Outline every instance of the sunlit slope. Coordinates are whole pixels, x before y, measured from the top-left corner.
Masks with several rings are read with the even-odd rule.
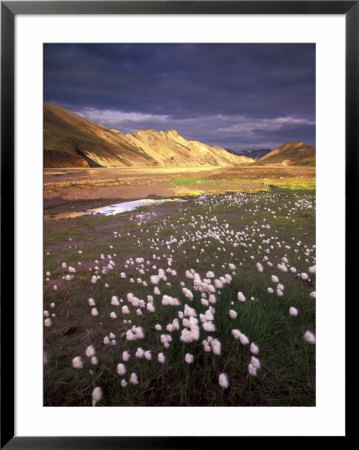
[[[294,165],[302,165],[315,166],[315,147],[301,142],[288,142],[267,154],[258,160],[256,164],[271,164]]]
[[[221,167],[252,163],[255,161],[251,158],[233,155],[219,146],[211,146],[195,141],[187,141],[175,130],[158,132],[154,130],[144,130],[129,134],[124,134],[117,130],[109,129],[85,119],[77,114],[55,105],[44,104],[44,167],[56,167],[186,167],[207,166],[211,165]]]

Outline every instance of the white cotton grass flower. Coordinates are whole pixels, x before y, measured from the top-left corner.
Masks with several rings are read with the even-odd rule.
[[[126,339],[131,341],[132,340],[143,339],[144,337],[144,333],[142,328],[140,327],[132,326],[132,328],[126,332]]]
[[[140,347],[139,347],[136,352],[135,356],[137,357],[135,358],[143,358],[144,356],[144,352],[145,354],[144,350]]]
[[[186,353],[185,358],[185,362],[188,364],[192,364],[194,359],[193,355],[189,353]]]
[[[126,363],[130,358],[130,353],[128,351],[124,351],[122,354],[122,358]]]
[[[179,300],[168,295],[163,295],[162,302],[163,305],[179,306],[180,304]]]
[[[162,364],[165,363],[165,357],[163,353],[159,353],[158,356],[158,362]]]
[[[151,275],[150,278],[151,283],[155,285],[157,285],[159,283],[160,279],[158,275]]]
[[[229,384],[227,374],[223,373],[222,372],[219,376],[218,380],[219,384],[223,389],[227,389],[229,386]]]
[[[257,368],[255,367],[250,363],[248,366],[248,371],[251,376],[257,376]]]
[[[93,298],[89,298],[88,301],[89,306],[96,306],[95,300]]]
[[[103,340],[103,343],[106,345],[110,344],[110,340],[108,336],[105,336]]]
[[[138,383],[138,378],[136,373],[131,373],[130,380],[128,381],[132,384],[137,385]]]
[[[270,287],[268,287],[267,290],[268,293],[273,294],[274,293],[274,289]]]
[[[212,321],[208,321],[204,323],[203,322],[202,326],[205,331],[210,332],[215,332],[216,330],[215,325]]]
[[[275,275],[271,275],[273,276],[271,278],[273,283],[278,283],[279,282],[279,278]]]
[[[96,406],[96,404],[100,401],[101,401],[103,395],[101,387],[95,387],[95,388],[92,393],[92,406]]]
[[[77,369],[81,369],[83,368],[83,364],[82,360],[80,356],[77,356],[73,358],[72,363],[73,368]]]
[[[43,313],[44,317],[49,317],[50,313],[49,315],[49,312],[46,310],[45,309]]]
[[[257,262],[256,265],[257,269],[259,272],[263,272],[263,267],[261,263]]]
[[[259,352],[259,348],[253,341],[250,346],[250,350],[252,354],[258,354]]]
[[[221,353],[221,344],[219,340],[215,338],[211,344],[212,348],[212,352],[217,355],[220,355]]]
[[[148,350],[144,352],[144,355],[145,359],[150,360],[152,359],[152,355],[150,350]]]
[[[232,334],[237,341],[239,339],[241,334],[240,330],[236,329],[233,329],[232,332]]]
[[[249,340],[247,336],[244,334],[242,332],[239,338],[242,345],[247,345],[249,344]]]
[[[208,298],[209,303],[214,304],[216,303],[216,296],[214,294],[210,294]]]
[[[125,388],[127,385],[127,381],[124,379],[122,379],[121,382],[121,387]]]
[[[120,363],[117,366],[117,372],[119,376],[122,376],[126,374],[126,369],[124,364]]]
[[[110,332],[109,335],[110,339],[112,339],[112,340],[116,338],[116,335],[114,333]]]
[[[50,305],[50,306],[52,309],[55,308],[55,303],[52,302]]]
[[[284,272],[288,272],[288,268],[283,264],[278,264],[277,266],[280,270]]]
[[[223,282],[222,284],[221,280],[217,279],[215,279],[214,286],[218,289],[224,288],[223,287]]]
[[[51,319],[50,318],[46,318],[44,321],[45,328],[46,327],[51,327],[52,323]]]
[[[230,318],[232,319],[236,319],[237,317],[237,312],[233,310],[230,310],[229,313]]]
[[[53,290],[57,290],[58,289],[57,285],[53,285]]]
[[[306,331],[304,335],[304,338],[306,342],[313,344],[315,344],[316,340],[315,336],[312,332],[308,331]]]
[[[96,356],[93,356],[91,359],[91,364],[96,365],[98,364],[98,360]]]
[[[208,342],[207,340],[203,340],[202,342],[204,349],[204,351],[208,353],[209,352],[211,352],[211,347]]]
[[[242,292],[238,292],[237,297],[240,302],[245,302],[246,300],[246,299]]]
[[[169,335],[162,334],[160,337],[161,343],[165,345],[165,346],[165,347],[168,347],[168,346],[170,344],[168,343],[172,341],[172,337]],[[167,346],[166,346],[167,343],[168,344]]]
[[[259,370],[261,366],[260,363],[259,359],[253,356],[251,358],[251,365],[257,369],[258,370]]]
[[[114,306],[119,306],[120,302],[119,304],[119,300],[117,296],[112,296],[111,300],[111,304]]]
[[[129,309],[127,305],[123,305],[125,306],[122,306],[122,314],[128,314],[130,313]]]
[[[300,276],[301,276],[302,280],[308,280],[309,277],[308,274],[307,274],[303,272]]]
[[[241,344],[243,345],[247,345],[249,344],[249,340],[247,336],[239,330],[238,329],[234,329],[233,331],[232,329],[232,334],[236,340],[240,340]]]
[[[93,346],[94,345],[89,345],[91,346],[88,346],[85,353],[88,358],[90,358],[95,355],[95,350]]]
[[[309,294],[310,297],[315,299],[316,297],[316,293],[317,292],[313,291]]]
[[[97,307],[96,309],[95,307],[91,309],[91,315],[95,317],[98,316],[98,312]]]
[[[293,316],[298,316],[298,312],[297,308],[293,307],[290,307],[289,312],[290,315]]]
[[[316,265],[309,267],[309,272],[315,274],[316,272]]]

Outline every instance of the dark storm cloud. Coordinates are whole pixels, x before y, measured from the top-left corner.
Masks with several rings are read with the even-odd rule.
[[[234,149],[276,146],[290,140],[299,140],[315,143],[315,46],[311,44],[129,44],[89,44],[69,45],[46,44],[44,50],[44,98],[46,102],[59,104],[107,126],[129,132],[144,128],[165,129],[175,128],[188,139],[198,139],[210,144],[217,144]]]

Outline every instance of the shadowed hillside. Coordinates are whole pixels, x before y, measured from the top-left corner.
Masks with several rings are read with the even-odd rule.
[[[257,164],[270,164],[293,165],[300,165],[315,166],[315,147],[309,145],[302,142],[289,142],[285,144],[265,155],[257,161]]]

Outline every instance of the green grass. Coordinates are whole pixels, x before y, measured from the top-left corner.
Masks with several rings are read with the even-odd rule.
[[[223,177],[218,178],[210,174],[205,177],[201,176],[185,177],[177,177],[170,180],[171,184],[185,191],[186,195],[197,195],[204,192],[212,194],[231,192],[243,192],[254,193],[262,191],[284,191],[289,190],[297,192],[299,191],[314,192],[316,185],[316,181],[314,177],[292,176],[270,177],[264,170],[262,176],[254,178],[250,177],[239,177],[232,174],[223,175]]]
[[[314,192],[289,191],[248,194],[239,201],[233,201],[234,195],[218,195],[209,197],[204,201],[160,205],[155,208],[156,216],[148,215],[152,208],[112,217],[91,217],[49,222],[45,229],[45,269],[52,272],[51,281],[45,284],[44,309],[56,313],[50,328],[45,328],[44,347],[48,360],[44,370],[44,405],[91,406],[91,393],[96,385],[103,388],[102,406],[315,406],[315,346],[304,342],[303,335],[306,330],[315,330],[315,301],[309,295],[315,288],[315,274],[309,283],[297,278],[293,272],[281,272],[276,266],[285,255],[298,272],[308,272],[308,267],[315,264],[315,252],[309,252],[315,242],[315,217]],[[201,294],[193,289],[193,281],[185,277],[185,270],[194,268],[204,278],[208,270],[212,270],[218,278],[227,273],[232,274],[232,281],[219,290],[215,306],[215,333],[207,333],[200,327],[200,340],[187,344],[179,341],[181,330],[170,333],[173,339],[169,348],[164,349],[159,336],[178,314],[186,303],[201,314],[208,308],[201,304]],[[151,269],[152,263],[165,269],[168,255],[178,276],[167,275],[170,287],[162,280],[159,285],[161,296],[155,296],[156,311],[151,314],[146,310],[138,317],[130,304],[131,315],[123,316],[119,308],[110,304],[111,296],[116,295],[127,303],[126,294],[131,291],[141,300],[154,293],[148,277],[158,271]],[[249,348],[233,338],[231,331],[237,327],[259,346],[261,367],[257,377],[250,376],[247,369],[251,356]],[[125,379],[133,372],[137,373],[140,384],[121,387],[121,379],[115,371],[124,349],[130,352]],[[102,267],[101,253],[111,254],[116,266],[93,285],[90,281],[96,265]],[[122,322],[125,318],[145,330],[145,340],[127,341],[124,334],[131,326]],[[202,340],[211,335],[221,341],[221,356],[203,352]],[[268,293],[267,288],[276,286],[270,279],[275,273],[285,287],[283,297]],[[144,264],[145,275],[139,274],[139,264],[125,266],[128,259],[140,256],[151,261],[151,266]],[[70,281],[61,279],[66,272],[60,265],[65,261],[77,269],[74,279]],[[161,301],[163,293],[179,298],[181,306],[162,306]],[[94,345],[99,362],[95,367],[84,354],[89,344]],[[152,351],[152,361],[134,358],[137,347]],[[182,279],[195,295],[192,302],[185,297],[179,284]],[[227,373],[230,387],[223,391],[218,384],[219,373]],[[100,316],[92,318],[87,300],[94,297]],[[116,346],[105,346],[102,339],[112,331],[116,336]],[[80,354],[84,362],[84,369],[73,370],[71,360]],[[195,356],[193,364],[187,365],[184,360],[187,351]],[[237,291],[242,291],[248,300],[244,303],[237,302]],[[156,357],[160,351],[166,355],[166,364],[159,364]],[[148,282],[148,287],[129,281],[140,277]],[[290,305],[299,309],[298,317],[289,316]],[[209,230],[220,234],[220,241],[211,235],[202,237]],[[238,314],[237,319],[230,319],[228,309],[234,309]],[[228,267],[228,261],[238,266],[234,275]],[[261,260],[265,271],[259,273],[255,264]],[[117,311],[118,318],[114,320],[109,317],[110,311]],[[153,328],[156,323],[163,325],[160,333]],[[262,257],[268,257],[274,267],[266,264]],[[119,277],[121,271],[127,272],[126,280]],[[239,246],[233,247],[235,233]],[[122,237],[114,238],[113,231],[120,233]],[[54,309],[49,308],[53,301],[56,305]],[[59,285],[56,291],[51,287],[55,284]]]

